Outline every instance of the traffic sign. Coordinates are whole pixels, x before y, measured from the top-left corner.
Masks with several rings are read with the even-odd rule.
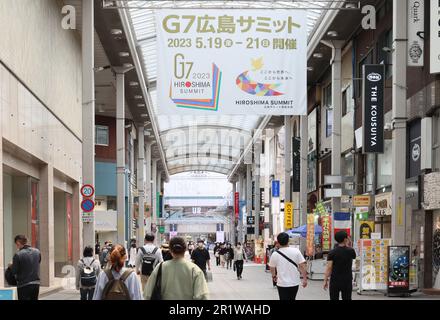
[[[83,185],[80,191],[82,196],[88,198],[93,196],[95,191],[93,186],[89,184],[84,184],[86,185]]]
[[[90,212],[94,210],[95,204],[93,200],[89,199],[84,199],[81,203],[81,209],[85,212]]]

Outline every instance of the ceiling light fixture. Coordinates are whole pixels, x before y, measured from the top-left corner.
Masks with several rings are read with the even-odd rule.
[[[122,30],[120,29],[111,29],[111,31],[110,31],[112,35],[120,35],[122,34]]]
[[[134,98],[137,99],[142,99],[143,98],[142,95],[135,95]]]
[[[324,55],[321,53],[314,53],[313,56],[314,58],[318,58],[319,59],[323,58]]]
[[[315,69],[312,67],[307,67],[307,71],[312,71]]]
[[[145,104],[139,104],[136,106],[141,107],[145,107]]]
[[[328,36],[333,37],[337,37],[338,36],[338,32],[336,31],[329,31],[327,34]]]
[[[119,52],[119,56],[122,57],[126,57],[130,56],[129,52]]]
[[[123,67],[128,68],[132,68],[133,66],[133,64],[129,63],[125,63],[124,62]]]
[[[133,81],[129,82],[129,85],[132,86],[138,86],[139,84],[139,83],[135,81]]]

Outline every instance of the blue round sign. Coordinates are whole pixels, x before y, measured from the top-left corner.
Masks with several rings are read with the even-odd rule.
[[[89,199],[86,199],[81,202],[81,209],[85,212],[89,212],[93,211],[95,204],[93,200]]]

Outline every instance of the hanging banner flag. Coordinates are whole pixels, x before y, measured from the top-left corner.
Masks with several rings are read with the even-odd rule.
[[[364,65],[363,68],[363,144],[363,153],[384,153],[384,69],[384,65]]]
[[[280,195],[280,181],[278,180],[273,180],[272,183],[272,197],[279,197]]]
[[[408,0],[408,66],[413,66],[420,67],[424,65],[424,41],[420,34],[424,32],[424,1],[416,0]]]
[[[430,44],[430,74],[440,73],[440,22],[439,24],[440,18],[440,1],[431,0],[430,3],[431,3],[430,14],[431,18],[430,23],[430,37],[431,35]]]
[[[349,236],[351,235],[351,214],[348,212],[335,212],[334,215],[334,231],[335,235],[338,231],[346,231]]]
[[[307,69],[307,16],[300,10],[219,10],[192,9],[188,10],[171,9],[169,10],[156,10],[157,55],[162,60],[158,65],[157,88],[158,114],[172,115],[181,114],[234,114],[251,115],[306,115],[307,99],[306,77]]]
[[[306,245],[306,255],[310,257],[314,255],[314,231],[315,233],[314,226],[314,214],[308,214],[307,217],[307,226]]]
[[[235,192],[234,197],[234,204],[235,216],[237,220],[239,217],[239,193],[237,192]]]
[[[289,230],[293,228],[293,203],[291,202],[287,202],[285,203],[284,214],[284,226],[285,230]]]
[[[331,218],[329,214],[325,213],[325,214],[321,216],[322,226],[322,250],[325,251],[329,251],[332,249],[331,244],[332,246],[331,231]]]

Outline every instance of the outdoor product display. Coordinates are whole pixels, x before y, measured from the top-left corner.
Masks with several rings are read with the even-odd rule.
[[[408,246],[390,246],[388,249],[388,293],[409,293],[409,287],[410,247]]]
[[[388,248],[391,244],[391,239],[379,239],[375,240],[365,239],[360,239],[358,243],[360,262],[360,269],[359,292],[370,290],[387,290],[387,277],[388,255]]]

